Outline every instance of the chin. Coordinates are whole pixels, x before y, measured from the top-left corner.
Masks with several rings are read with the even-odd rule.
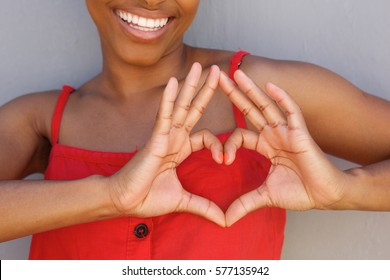
[[[164,47],[160,45],[136,44],[138,45],[131,44],[125,49],[121,49],[114,52],[116,57],[124,62],[129,65],[138,66],[142,66],[146,67],[155,65],[170,56],[175,56],[176,52],[178,54],[182,53],[182,50],[184,47],[182,40],[171,46]]]

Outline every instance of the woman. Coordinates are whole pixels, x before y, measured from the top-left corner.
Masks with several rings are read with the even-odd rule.
[[[20,98],[4,106],[1,111],[1,178],[17,179],[36,171],[45,172],[47,179],[79,181],[34,182],[5,181],[1,189],[2,208],[5,218],[1,230],[3,240],[53,229],[57,230],[34,235],[31,258],[279,258],[283,238],[284,210],[269,208],[255,210],[265,206],[292,209],[361,209],[388,210],[386,191],[388,184],[389,133],[386,129],[389,112],[388,102],[369,96],[336,75],[318,67],[300,63],[278,62],[245,54],[192,48],[183,44],[182,36],[195,16],[199,1],[85,1],[100,33],[103,53],[103,72],[76,90],[66,87],[62,92],[41,93]],[[367,168],[341,172],[329,162],[319,147],[325,151],[358,163],[367,164]],[[298,108],[284,92],[267,81],[275,82],[290,93],[300,106],[314,141],[308,133]],[[241,92],[219,69],[233,74]],[[190,214],[164,214],[184,211],[203,216],[214,223]],[[207,81],[192,103],[198,87],[208,76]],[[247,116],[232,110],[231,100]],[[265,86],[265,90],[278,106],[254,84]],[[209,153],[203,147],[212,150],[213,162]],[[152,133],[157,110],[158,117]],[[371,150],[373,138],[376,149]],[[47,162],[51,147],[51,160]],[[105,221],[82,224],[103,219]],[[159,107],[162,91],[164,96]]]

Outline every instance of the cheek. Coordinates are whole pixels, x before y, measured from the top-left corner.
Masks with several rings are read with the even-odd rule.
[[[85,2],[90,15],[94,20],[96,14],[99,9],[99,5],[100,1],[86,0]]]
[[[176,0],[176,1],[181,8],[184,14],[188,17],[193,19],[196,16],[199,5],[200,0]]]
[[[191,24],[196,16],[198,10],[199,4],[199,0],[194,1],[190,0],[176,0],[177,3],[181,10],[181,12],[182,20],[185,26],[181,32],[185,32],[187,29]]]
[[[198,8],[200,1],[198,0],[177,0],[177,2],[178,2],[180,6],[185,7],[188,9],[196,10]]]
[[[106,2],[108,1],[100,0],[85,0],[89,13],[89,14],[93,21],[100,34],[100,35],[109,36],[112,32],[110,24],[106,24],[110,22],[114,19],[114,17],[111,9],[107,7]]]

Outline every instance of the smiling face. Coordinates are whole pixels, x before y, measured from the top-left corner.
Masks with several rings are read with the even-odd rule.
[[[192,22],[196,14],[199,4],[199,0],[108,0],[85,0],[92,18],[96,25],[101,39],[104,57],[106,59],[119,59],[131,64],[147,66],[155,63],[168,54],[178,49],[182,46],[183,35]]]

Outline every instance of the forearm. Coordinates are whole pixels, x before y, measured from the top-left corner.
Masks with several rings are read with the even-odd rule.
[[[370,165],[364,167],[356,168],[346,171],[349,179],[344,187],[345,193],[344,199],[334,208],[339,209],[361,210],[372,211],[390,211],[390,160],[380,162]]]
[[[102,177],[94,176],[85,179],[73,181],[30,181],[26,180],[16,181],[0,181],[0,242],[5,241],[40,232],[62,227],[114,217],[116,213],[112,206],[105,181]]]

